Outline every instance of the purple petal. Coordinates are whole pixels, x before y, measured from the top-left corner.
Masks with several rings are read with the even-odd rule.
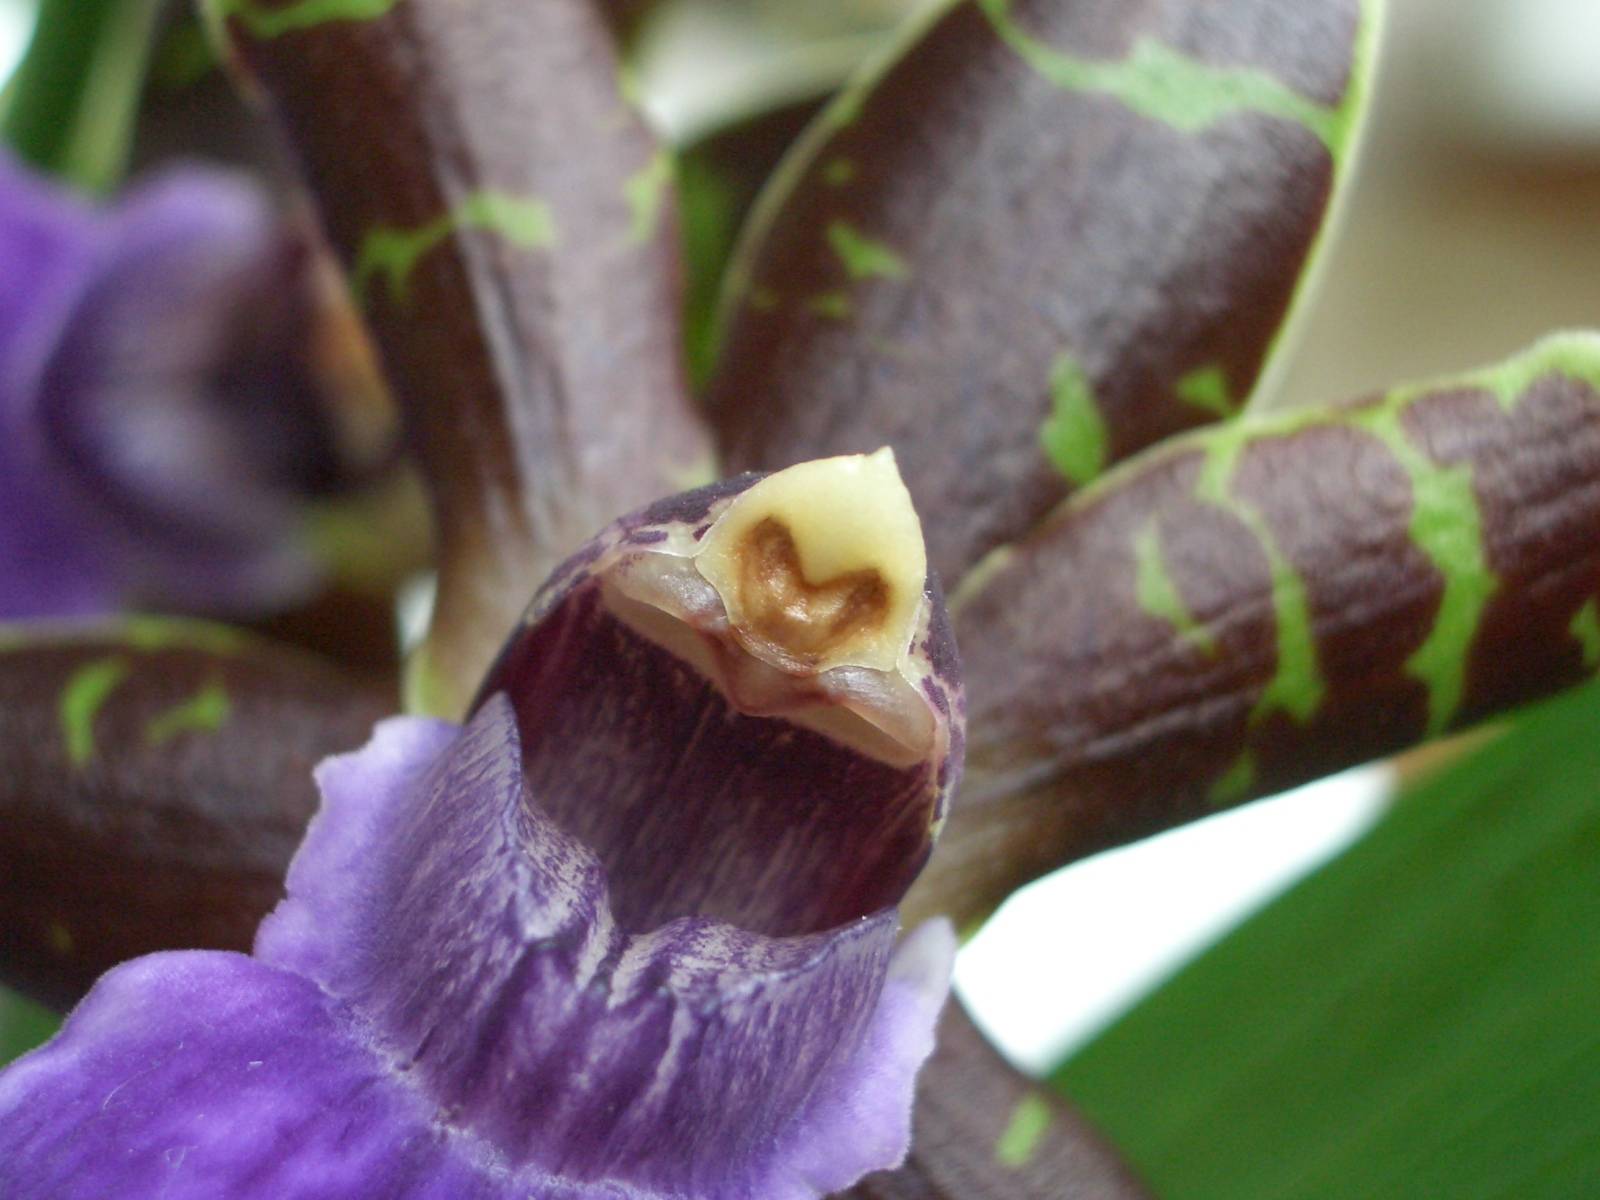
[[[599,864],[533,806],[520,781],[515,723],[505,700],[492,701],[460,736],[435,721],[391,720],[364,750],[332,761],[321,774],[326,802],[289,877],[291,896],[262,927],[256,959],[198,951],[150,956],[113,971],[88,995],[59,1037],[0,1076],[0,1179],[5,1194],[26,1197],[607,1197],[812,1198],[904,1156],[914,1073],[931,1048],[933,1026],[947,989],[954,940],[947,926],[928,926],[893,955],[892,913],[809,938],[767,939],[702,920],[683,919],[645,936],[624,935],[610,918]]]
[[[57,468],[70,471],[119,551],[127,589],[144,598],[182,597],[185,606],[224,610],[266,604],[301,591],[310,579],[311,562],[292,537],[300,499],[293,459],[318,457],[316,399],[306,374],[300,264],[280,234],[265,197],[240,177],[190,168],[174,170],[130,194],[104,222],[101,259],[38,383],[41,414]]]
[[[517,1170],[554,1172],[574,1184],[614,1183],[657,1194],[809,1196],[841,1186],[904,1155],[913,1076],[931,1048],[932,1027],[948,985],[951,937],[944,926],[920,932],[892,960],[896,922],[891,911],[805,938],[766,938],[701,918],[682,918],[639,935],[623,931],[610,915],[604,870],[589,850],[557,828],[526,793],[510,704],[496,697],[439,758],[451,727],[414,718],[386,722],[366,750],[329,761],[319,774],[326,800],[288,877],[290,897],[261,927],[256,952],[265,962],[308,975],[371,1021],[374,1041],[454,1121],[488,1140]]]
[[[455,1200],[642,1195],[606,1187],[585,1189],[526,1170],[508,1173],[490,1148],[466,1132],[444,1127],[402,1075],[362,1046],[347,1011],[303,978],[242,956],[216,952],[177,952],[143,958],[107,974],[51,1043],[0,1074],[0,1192],[13,1200],[133,1200],[158,1196],[168,1200],[326,1200],[381,1196],[386,1200]],[[905,1116],[885,1120],[883,1104],[851,1102],[849,1087],[835,1087],[826,1097],[840,1103],[803,1123],[804,1152],[760,1194],[775,1199],[824,1193],[905,1152]],[[917,1028],[896,1035],[888,998],[908,986],[896,969],[873,1037],[931,1041],[931,1026],[917,1013]],[[859,1120],[877,1123],[880,1158],[851,1158],[852,1139],[832,1140]],[[876,1096],[905,1108],[913,1067],[899,1077],[880,1067]],[[894,1003],[939,1007],[914,989]],[[921,933],[901,954],[938,937]]]
[[[893,958],[880,1002],[859,1052],[810,1107],[804,1128],[794,1131],[795,1157],[785,1168],[793,1195],[832,1194],[886,1163],[900,1164],[910,1148],[913,1093],[917,1071],[933,1050],[935,1027],[948,992],[956,942],[951,925],[940,920],[924,923],[904,940]]]
[[[21,363],[37,364],[39,350],[28,355],[29,344],[51,346],[61,317],[74,301],[90,258],[94,216],[86,207],[38,179],[0,151],[0,277],[6,284],[0,291],[0,401],[0,412],[10,413],[16,394],[9,374]]]
[[[18,1200],[59,1200],[160,1197],[166,1200],[294,1200],[312,1197],[510,1196],[471,1169],[472,1146],[434,1126],[423,1100],[353,1037],[349,1014],[307,980],[242,956],[220,952],[176,952],[138,959],[107,974],[73,1014],[59,1036],[0,1075],[0,1193]]]
[[[304,317],[295,272],[263,197],[239,178],[197,170],[177,170],[132,193],[115,211],[97,214],[12,164],[0,161],[0,266],[7,282],[0,303],[0,518],[0,617],[97,613],[134,603],[175,604],[190,611],[266,606],[300,593],[311,581],[311,559],[294,541],[300,501],[296,462],[315,456],[313,401],[303,364]]]
[[[0,336],[0,566],[0,619],[46,613],[67,616],[105,610],[116,588],[93,541],[80,535],[81,519],[70,492],[41,451],[36,405],[37,379],[92,271],[96,245],[94,213],[37,179],[0,152]]]

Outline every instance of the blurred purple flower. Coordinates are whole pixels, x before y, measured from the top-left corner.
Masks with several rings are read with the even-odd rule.
[[[115,968],[89,993],[55,1040],[0,1074],[0,1193],[21,1198],[330,1198],[810,1200],[902,1160],[909,1142],[912,1089],[948,989],[955,937],[941,920],[900,941],[896,905],[925,859],[961,765],[962,703],[946,620],[917,545],[890,586],[857,570],[842,595],[821,598],[821,625],[794,614],[807,603],[773,575],[770,509],[741,510],[740,542],[715,541],[753,476],[668,500],[614,524],[551,578],[489,676],[466,728],[418,717],[384,721],[366,747],[321,765],[322,805],[287,875],[287,897],[259,928],[253,956],[201,951],[158,954]],[[822,659],[798,673],[748,648],[741,610],[781,595],[783,611],[766,633]],[[732,545],[766,579],[725,585],[696,559]],[[886,597],[886,635],[863,635],[862,608]],[[838,655],[814,633],[850,640]]]
[[[294,597],[313,581],[314,561],[295,538],[303,496],[327,480],[333,460],[309,358],[310,291],[304,286],[305,248],[285,234],[263,195],[240,177],[195,168],[175,169],[132,191],[113,208],[99,211],[0,157],[0,514],[0,618],[97,613],[133,605],[163,605],[190,611],[226,611],[270,606]]]

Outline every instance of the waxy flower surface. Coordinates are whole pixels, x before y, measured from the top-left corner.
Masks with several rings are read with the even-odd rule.
[[[309,293],[303,289],[304,249],[288,242],[257,187],[222,172],[176,169],[132,191],[113,208],[99,212],[5,159],[0,164],[0,433],[0,618],[85,615],[146,603],[220,612],[280,602],[303,591],[316,573],[310,555],[294,538],[303,500],[329,471],[331,452],[305,350]]]
[[[900,940],[896,905],[926,858],[960,768],[961,706],[952,645],[906,492],[887,453],[804,465],[758,481],[753,475],[665,501],[612,526],[551,578],[489,677],[465,727],[423,717],[386,720],[363,750],[326,761],[318,773],[324,803],[288,873],[288,897],[260,927],[253,956],[201,951],[154,955],[115,969],[80,1005],[59,1037],[0,1077],[0,1182],[12,1196],[811,1197],[834,1191],[906,1154],[913,1083],[948,988],[954,934],[937,921]]]

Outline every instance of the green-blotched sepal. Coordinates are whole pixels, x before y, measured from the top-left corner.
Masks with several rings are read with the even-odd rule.
[[[324,756],[360,745],[386,701],[311,658],[219,626],[144,618],[81,628],[0,626],[0,826],[0,980],[62,1008],[74,1002],[105,969],[136,955],[180,947],[248,949],[257,922],[281,895],[283,873],[317,802],[310,768]]]
[[[591,0],[506,0],[464,8],[454,0],[213,1],[213,12],[234,54],[285,130],[374,333],[434,499],[441,578],[432,629],[411,673],[410,706],[458,718],[485,667],[541,579],[592,532],[618,514],[711,477],[710,447],[687,395],[682,365],[678,251],[670,161],[623,93],[611,33]]]
[[[1077,856],[1384,754],[1591,677],[1600,665],[1600,335],[1557,335],[1495,369],[1329,408],[1238,419],[1155,447],[1065,504],[1035,534],[993,555],[954,600],[971,712],[968,781],[916,903],[972,917],[1000,902],[1014,887]]]
[[[1377,14],[1358,0],[1225,0],[1205,6],[972,0],[942,6],[902,53],[836,102],[819,120],[766,196],[725,295],[726,339],[711,402],[731,466],[763,469],[821,455],[894,444],[929,531],[931,561],[953,581],[986,550],[1022,535],[1067,493],[1122,457],[1176,431],[1228,415],[1259,385],[1353,155]]]

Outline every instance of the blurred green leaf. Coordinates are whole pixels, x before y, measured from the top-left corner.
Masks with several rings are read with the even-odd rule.
[[[0,1067],[5,1065],[40,1044],[52,1035],[59,1024],[60,1018],[45,1008],[4,987],[0,987]]]
[[[0,135],[25,161],[89,190],[107,191],[119,181],[126,163],[134,119],[145,76],[160,0],[41,0],[33,36],[13,78],[0,117]]]
[[[1548,1198],[1592,1195],[1600,1166],[1600,939],[1600,691],[1590,687],[1525,715],[1510,733],[1417,788],[1361,843],[1242,926],[1060,1069],[1056,1079],[1166,1200],[1367,1197]]]

